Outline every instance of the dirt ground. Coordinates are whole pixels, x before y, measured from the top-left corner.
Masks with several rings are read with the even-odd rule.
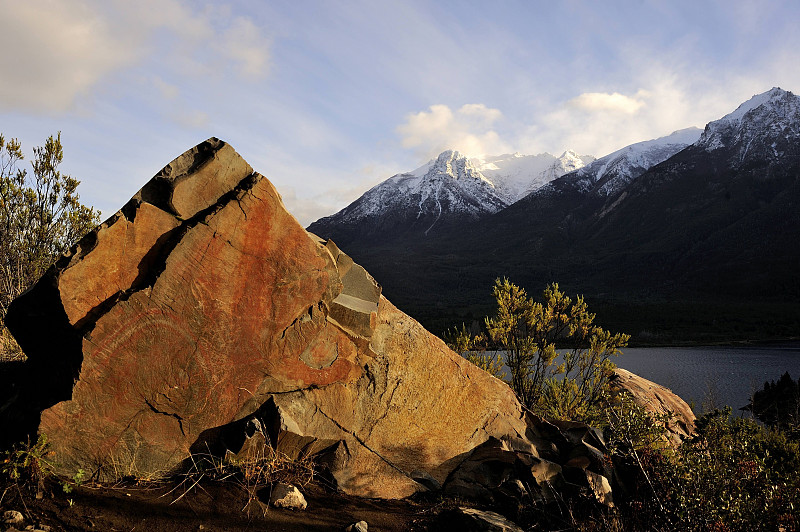
[[[170,492],[176,486],[162,485],[133,485],[98,488],[82,486],[65,495],[58,485],[50,486],[40,500],[26,492],[22,498],[15,485],[3,487],[0,512],[13,509],[22,512],[26,519],[24,526],[49,526],[51,531],[145,531],[150,532],[173,531],[292,531],[342,530],[349,525],[362,520],[368,523],[370,531],[418,531],[434,529],[435,516],[443,509],[441,502],[404,500],[394,501],[364,499],[331,493],[318,486],[308,486],[303,491],[309,506],[304,512],[270,508],[249,499],[247,492],[237,485],[208,482],[187,491],[183,485]]]

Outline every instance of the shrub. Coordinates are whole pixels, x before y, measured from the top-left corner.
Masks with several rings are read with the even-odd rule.
[[[10,483],[28,491],[34,491],[41,493],[45,481],[53,475],[53,453],[45,436],[41,434],[35,443],[18,444],[8,451],[2,453],[2,461],[0,465],[0,475],[6,484]]]
[[[55,259],[98,223],[100,213],[81,204],[77,192],[79,181],[60,172],[58,168],[63,159],[60,132],[56,137],[50,136],[42,147],[34,147],[34,158],[31,162],[32,176],[18,165],[24,158],[20,142],[15,139],[6,140],[0,133],[0,323],[4,317],[11,301],[37,280]],[[19,358],[21,353],[13,340],[3,329],[0,358]]]
[[[612,334],[593,324],[596,315],[589,312],[583,297],[577,297],[574,301],[560,290],[558,284],[547,285],[540,303],[529,298],[524,290],[504,278],[496,280],[493,291],[496,302],[495,315],[485,319],[486,334],[471,337],[464,327],[453,336],[450,346],[495,375],[502,365],[496,353],[503,352],[509,373],[508,382],[524,406],[546,417],[591,422],[603,422],[602,405],[608,394],[608,381],[614,367],[609,358],[618,355],[629,339],[625,334]]]
[[[646,524],[653,529],[749,531],[754,530],[796,530],[796,515],[800,502],[800,482],[796,474],[800,459],[799,445],[780,432],[762,427],[750,419],[733,418],[729,407],[706,414],[697,420],[697,436],[682,445],[674,455],[650,451],[642,453],[643,471],[652,483],[655,505],[645,497],[631,502],[628,508],[638,508],[631,518],[639,526]]]
[[[504,380],[506,376],[502,358],[498,352],[488,350],[485,335],[481,334],[473,335],[467,330],[466,325],[462,324],[461,329],[457,328],[452,331],[448,330],[444,336],[444,340],[450,348],[475,365],[495,377]]]

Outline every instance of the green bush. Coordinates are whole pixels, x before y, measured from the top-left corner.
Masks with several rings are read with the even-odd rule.
[[[493,291],[496,302],[495,315],[485,319],[486,334],[472,335],[464,328],[450,335],[450,346],[480,367],[498,376],[503,363],[496,353],[503,352],[508,372],[507,381],[524,406],[545,417],[599,423],[604,422],[603,405],[608,396],[608,383],[614,367],[610,359],[618,355],[630,336],[623,334],[612,334],[593,324],[596,315],[589,312],[582,296],[574,300],[564,294],[554,282],[543,291],[541,303],[529,298],[524,290],[504,278],[496,280]]]
[[[798,509],[800,505],[800,481],[797,476],[800,459],[800,447],[782,432],[762,427],[752,420],[732,417],[730,407],[707,414],[698,419],[696,436],[682,445],[674,455],[651,450],[640,452],[643,474],[652,488],[652,499],[645,489],[640,497],[627,503],[629,529],[707,530],[730,531],[773,530],[796,530]]]
[[[34,157],[31,163],[32,174],[19,166],[24,158],[20,142],[16,139],[7,139],[0,133],[0,361],[21,358],[22,354],[15,342],[5,331],[2,322],[11,301],[36,281],[57,257],[66,251],[82,236],[99,222],[99,212],[81,204],[77,189],[79,181],[60,172],[58,168],[64,158],[60,133],[56,137],[50,136],[43,146],[33,148]]]
[[[18,444],[10,450],[3,452],[0,456],[0,478],[4,485],[14,484],[21,490],[34,491],[40,494],[43,488],[45,481],[53,475],[53,453],[45,435],[41,435],[35,443]]]
[[[485,335],[481,334],[473,335],[463,323],[462,327],[447,331],[444,336],[444,340],[451,349],[459,354],[473,364],[497,378],[504,380],[506,375],[503,365],[502,357],[495,351],[488,350]]]

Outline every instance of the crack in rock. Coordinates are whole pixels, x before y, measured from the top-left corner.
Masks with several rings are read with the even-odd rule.
[[[152,412],[174,418],[177,420],[180,430],[183,436],[186,437],[183,425],[183,418],[176,413],[171,413],[159,410],[147,399],[145,397],[144,400],[145,404],[149,407]]]
[[[334,419],[328,415],[317,405],[315,410],[318,411],[342,431],[350,435],[361,445],[367,450],[375,455],[391,467],[402,474],[409,478],[411,478],[410,474],[400,468],[388,459],[375,450],[368,446],[365,441],[360,438],[356,433],[345,428]]]

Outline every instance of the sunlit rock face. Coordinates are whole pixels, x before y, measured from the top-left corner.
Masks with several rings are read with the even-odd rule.
[[[648,380],[622,368],[615,368],[611,383],[612,391],[629,393],[634,402],[645,409],[648,413],[658,416],[666,414],[670,416],[665,426],[667,430],[666,435],[670,444],[676,447],[686,438],[692,436],[695,430],[695,416],[691,408],[682,398],[663,386]]]
[[[472,366],[384,298],[377,282],[330,241],[324,242],[304,230],[284,207],[271,182],[253,170],[228,144],[213,138],[182,154],[151,179],[122,209],[86,237],[10,308],[6,322],[24,349],[39,381],[51,383],[33,402],[42,415],[37,429],[50,440],[59,472],[70,475],[80,468],[104,478],[159,476],[179,469],[191,453],[237,451],[254,419],[263,428],[269,444],[288,455],[317,454],[346,493],[379,497],[403,497],[423,488],[412,477],[432,477],[441,484],[469,451],[491,438],[525,438],[527,426],[520,405],[507,385]]]

